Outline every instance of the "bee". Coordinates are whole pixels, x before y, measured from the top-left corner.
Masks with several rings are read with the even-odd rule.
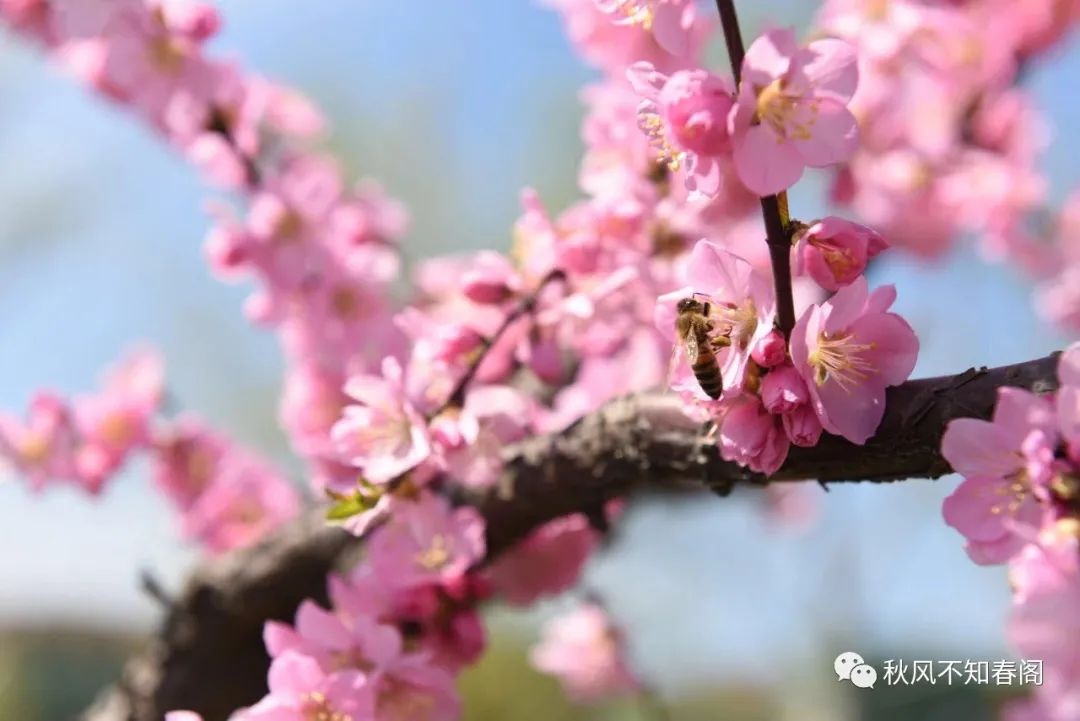
[[[703,391],[712,399],[719,399],[723,392],[723,379],[714,349],[726,345],[730,342],[726,337],[709,337],[715,326],[711,318],[712,303],[708,300],[700,300],[694,296],[681,299],[677,306],[676,331],[678,342],[673,352],[673,364],[681,347],[694,374]]]

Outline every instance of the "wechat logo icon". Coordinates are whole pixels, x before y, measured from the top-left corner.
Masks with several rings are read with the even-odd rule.
[[[877,672],[875,668],[866,663],[861,655],[855,652],[847,651],[838,655],[834,662],[834,670],[839,681],[847,680],[857,687],[862,688],[873,688],[877,678]]]

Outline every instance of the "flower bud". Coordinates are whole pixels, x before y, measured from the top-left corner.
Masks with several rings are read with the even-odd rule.
[[[774,329],[757,341],[751,351],[751,357],[757,364],[764,368],[770,368],[778,365],[786,359],[786,344],[783,336],[778,330]]]

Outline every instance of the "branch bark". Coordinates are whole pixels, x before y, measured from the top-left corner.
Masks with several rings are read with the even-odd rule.
[[[1000,386],[1015,386],[1042,393],[1056,389],[1056,355],[996,369],[971,369],[957,375],[912,381],[889,390],[885,417],[876,436],[862,447],[828,435],[815,448],[794,448],[782,469],[769,480],[721,459],[715,446],[704,440],[702,429],[682,415],[678,398],[670,394],[643,394],[614,400],[560,433],[529,439],[508,449],[505,472],[498,487],[461,496],[460,500],[478,507],[486,519],[489,556],[497,555],[542,523],[574,512],[594,512],[610,500],[644,488],[663,489],[706,486],[725,492],[736,485],[806,480],[887,482],[908,478],[934,478],[951,471],[938,449],[947,421],[959,417],[989,418]],[[169,611],[159,634],[127,665],[122,680],[83,715],[84,721],[159,721],[167,710],[187,708],[202,712],[207,721],[224,720],[232,710],[257,700],[263,693],[268,660],[262,645],[262,625],[267,619],[289,620],[304,597],[325,602],[325,574],[344,565],[359,541],[312,516],[292,524],[258,546],[211,561],[195,571]]]

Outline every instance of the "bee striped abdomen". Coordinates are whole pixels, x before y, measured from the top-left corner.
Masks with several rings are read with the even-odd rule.
[[[703,391],[710,397],[714,399],[719,399],[723,391],[723,384],[722,377],[716,357],[706,346],[699,353],[697,360],[692,366],[692,370]]]

